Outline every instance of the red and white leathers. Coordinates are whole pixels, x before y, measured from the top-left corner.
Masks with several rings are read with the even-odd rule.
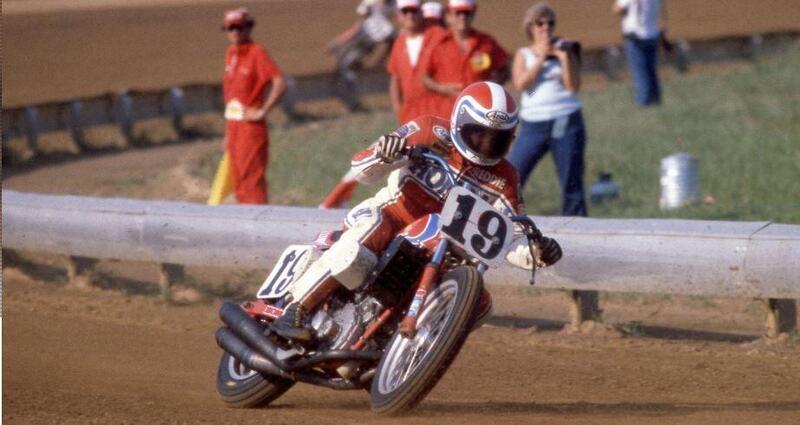
[[[243,120],[244,108],[258,108],[263,105],[265,88],[274,78],[282,76],[281,71],[263,47],[250,41],[243,44],[229,46],[226,54],[223,90],[226,107],[226,147],[230,160],[231,174],[233,178],[236,196],[239,203],[263,204],[268,202],[267,184],[265,174],[268,157],[268,128],[265,120],[252,122]]]
[[[443,173],[434,166],[414,164],[403,158],[387,164],[379,157],[376,143],[353,156],[351,170],[360,183],[374,183],[388,176],[388,182],[378,193],[350,210],[345,219],[345,231],[337,242],[296,282],[291,290],[294,300],[301,302],[307,308],[312,308],[330,291],[320,290],[322,286],[340,283],[351,290],[356,289],[363,280],[349,274],[345,276],[336,275],[343,267],[342,263],[357,257],[361,263],[352,268],[369,271],[376,258],[401,230],[423,216],[441,211],[448,189]],[[477,165],[466,160],[452,144],[449,122],[442,118],[426,115],[412,120],[390,134],[406,138],[406,146],[427,146],[441,153],[460,181],[467,181],[480,192],[481,196],[507,215],[524,213],[517,171],[505,158],[490,166]],[[487,313],[491,303],[488,292],[484,292],[482,303]]]

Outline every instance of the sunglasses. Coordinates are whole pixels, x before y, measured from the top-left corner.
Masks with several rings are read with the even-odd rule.
[[[400,10],[401,15],[402,14],[416,14],[420,13],[420,9],[416,8],[404,8]]]
[[[555,20],[539,20],[535,22],[536,27],[537,26],[542,27],[546,25],[547,25],[550,27],[554,27],[555,25]]]
[[[473,11],[462,10],[460,11],[455,12],[455,15],[467,18],[472,17],[474,13]]]
[[[237,31],[241,32],[245,30],[245,27],[241,25],[232,25],[225,28],[225,30],[229,32],[236,31]]]

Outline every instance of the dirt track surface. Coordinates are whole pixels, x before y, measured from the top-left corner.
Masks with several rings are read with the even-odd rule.
[[[257,20],[254,37],[264,43],[285,71],[295,76],[330,71],[333,62],[324,52],[325,43],[354,22],[356,0],[279,0],[238,2],[227,0],[114,0],[110,1],[8,0],[3,3],[3,107],[69,99],[75,97],[95,95],[127,88],[156,88],[198,82],[216,82],[221,78],[225,36],[218,30],[222,11],[240,4],[247,5]],[[692,39],[783,30],[800,30],[800,2],[793,0],[668,0],[669,36]],[[620,43],[619,22],[609,13],[611,0],[550,0],[559,15],[559,34],[580,40],[588,47]],[[520,17],[533,0],[481,0],[475,26],[494,34],[506,49],[511,50],[525,43],[520,28]]]
[[[63,267],[49,259],[21,269],[3,268],[3,423],[422,423],[432,424],[537,423],[652,423],[659,424],[800,423],[800,342],[786,345],[753,341],[762,330],[763,316],[757,305],[739,300],[690,300],[685,306],[667,297],[659,300],[602,300],[607,323],[641,322],[651,337],[620,338],[619,333],[601,328],[595,336],[565,335],[558,330],[566,319],[566,308],[559,294],[527,297],[525,291],[492,287],[497,313],[492,326],[476,331],[443,381],[411,416],[400,421],[377,418],[369,410],[367,395],[361,391],[339,392],[299,384],[269,409],[241,411],[223,407],[213,390],[219,351],[213,340],[219,301],[171,306],[152,298],[118,292],[154,294],[157,271],[155,264],[101,262],[99,284],[108,290],[68,288]],[[82,195],[202,201],[209,183],[196,180],[190,172],[206,151],[220,147],[216,140],[130,150],[113,155],[98,155],[18,173],[4,179],[4,187],[16,190]],[[241,288],[241,281],[263,277],[222,270],[193,270],[191,276],[197,280],[250,293],[256,289]]]
[[[368,398],[363,391],[337,392],[298,384],[270,408],[255,410],[234,410],[222,407],[213,388],[219,352],[211,336],[219,324],[216,314],[218,303],[171,307],[151,298],[124,295],[115,291],[73,288],[39,282],[13,269],[4,269],[3,423],[424,423],[428,424],[539,423],[591,423],[706,424],[761,423],[790,424],[800,422],[800,365],[798,348],[762,344],[618,337],[611,334],[590,337],[565,335],[559,332],[489,326],[474,332],[450,372],[415,412],[401,420],[378,418],[369,411]]]

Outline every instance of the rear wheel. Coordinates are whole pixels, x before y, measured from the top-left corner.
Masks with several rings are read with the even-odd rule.
[[[385,352],[372,383],[371,392],[372,411],[382,414],[397,414],[412,407],[424,398],[433,388],[452,362],[469,334],[473,320],[473,314],[480,296],[482,287],[482,277],[473,267],[459,267],[444,275],[439,286],[429,294],[424,305],[419,314],[417,324],[417,334],[412,338],[404,337],[397,332],[386,347]]]
[[[241,408],[264,407],[282,395],[292,387],[295,382],[274,376],[264,374],[248,369],[228,353],[224,353],[220,361],[217,377],[217,390],[224,403],[230,407]]]

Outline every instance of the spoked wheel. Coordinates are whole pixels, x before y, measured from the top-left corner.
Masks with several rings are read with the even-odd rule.
[[[410,339],[396,333],[388,344],[371,387],[371,402],[373,412],[384,414],[396,414],[408,409],[423,399],[433,388],[452,362],[466,339],[470,331],[473,312],[476,307],[482,288],[482,278],[473,267],[459,267],[444,275],[440,285],[429,294],[418,318],[416,335]]]
[[[293,386],[294,381],[288,380],[274,376],[262,374],[256,371],[248,369],[228,353],[224,353],[220,361],[217,378],[217,390],[223,402],[230,407],[241,408],[262,407],[267,405],[282,395]]]

